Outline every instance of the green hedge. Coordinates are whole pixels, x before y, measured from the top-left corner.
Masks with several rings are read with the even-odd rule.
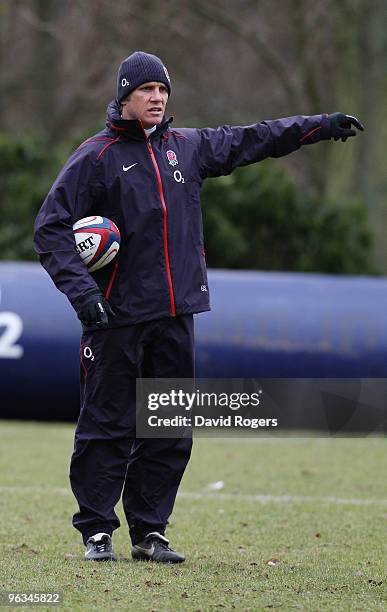
[[[202,204],[205,232],[205,247],[208,266],[241,269],[254,269],[355,274],[372,273],[369,261],[371,237],[367,224],[367,212],[365,206],[358,202],[330,203],[306,193],[296,185],[283,168],[273,159],[261,163],[238,169],[228,176],[209,180],[205,183],[202,196]]]
[[[34,220],[59,167],[58,152],[49,150],[46,142],[42,139],[30,137],[24,138],[0,134],[0,182],[1,186],[0,201],[0,208],[2,221],[0,225],[0,252],[2,260],[14,260],[35,259],[32,243],[32,233]]]

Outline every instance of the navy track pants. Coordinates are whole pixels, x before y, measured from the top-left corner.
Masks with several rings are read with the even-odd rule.
[[[121,525],[114,509],[121,496],[132,543],[138,543],[152,530],[163,534],[173,508],[178,488],[191,453],[192,439],[135,439],[136,378],[194,378],[194,346],[193,315],[182,315],[115,329],[84,332],[81,343],[81,410],[75,434],[75,441],[70,470],[71,486],[80,510],[73,516],[73,526],[81,532],[84,542],[92,535],[99,532],[111,533]]]

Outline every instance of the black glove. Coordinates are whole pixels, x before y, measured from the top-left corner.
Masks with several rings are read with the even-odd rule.
[[[334,139],[336,141],[341,138],[342,142],[346,141],[348,137],[356,136],[356,131],[350,128],[353,126],[359,130],[363,131],[364,129],[363,125],[359,122],[357,118],[355,117],[338,112],[328,115],[328,119],[330,123],[331,135]]]
[[[108,327],[109,317],[114,317],[115,315],[108,302],[101,293],[97,293],[88,297],[88,298],[77,314],[82,324],[86,326],[97,325],[99,328],[104,329]]]

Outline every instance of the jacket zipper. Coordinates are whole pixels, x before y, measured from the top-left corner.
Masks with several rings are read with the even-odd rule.
[[[165,260],[170,297],[171,311],[172,316],[176,316],[175,301],[172,279],[171,273],[168,247],[167,224],[167,210],[159,168],[154,154],[152,146],[148,138],[146,136],[146,143],[156,174],[159,193],[163,209],[164,246]]]

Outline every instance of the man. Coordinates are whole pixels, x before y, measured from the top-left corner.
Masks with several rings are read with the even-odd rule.
[[[204,179],[230,173],[236,167],[287,154],[305,145],[332,138],[345,140],[356,133],[351,127],[363,129],[357,119],[342,114],[288,117],[244,127],[223,126],[217,129],[172,129],[164,111],[172,88],[168,72],[158,57],[137,51],[123,61],[118,72],[117,99],[108,105],[107,128],[82,144],[69,159],[56,180],[37,217],[35,243],[41,262],[59,289],[67,295],[83,325],[81,348],[81,407],[70,471],[71,486],[80,507],[72,522],[82,535],[88,560],[115,560],[110,536],[120,523],[113,509],[121,495],[132,542],[132,558],[161,562],[182,562],[185,557],[170,548],[165,531],[181,479],[190,456],[192,441],[188,439],[143,440],[135,438],[135,381],[142,377],[192,378],[194,374],[193,314],[210,310],[200,205],[200,188]],[[120,229],[122,240],[119,256],[105,269],[90,275],[76,252],[72,225],[81,217],[99,214],[112,219]]]

